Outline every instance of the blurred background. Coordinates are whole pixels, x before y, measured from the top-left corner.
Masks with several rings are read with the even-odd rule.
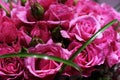
[[[93,0],[99,3],[106,3],[112,6],[118,11],[120,11],[120,0]]]

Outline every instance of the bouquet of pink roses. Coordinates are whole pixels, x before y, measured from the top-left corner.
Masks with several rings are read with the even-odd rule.
[[[103,4],[99,4],[91,0],[14,0],[8,0],[7,2],[0,0],[0,80],[119,80],[120,73],[119,66],[120,58],[120,28],[119,30],[120,22],[120,13],[110,6],[104,3]]]

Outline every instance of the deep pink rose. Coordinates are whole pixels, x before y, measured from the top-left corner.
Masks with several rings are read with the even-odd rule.
[[[37,22],[37,23],[34,27],[31,32],[31,35],[34,39],[36,37],[40,39],[44,42],[46,43],[50,38],[50,31],[48,29],[48,23],[47,23],[44,21],[41,21]]]
[[[28,69],[34,76],[42,78],[46,77],[50,75],[56,74],[58,72],[61,67],[62,63],[59,63],[52,60],[47,60],[47,56],[45,59],[41,59],[29,58],[26,60],[26,65]],[[70,52],[66,51],[68,50],[63,49],[59,46],[54,44],[39,44],[34,48],[29,49],[29,52],[33,53],[44,54],[50,55],[66,59],[68,59],[68,56]]]
[[[0,44],[0,55],[13,53],[19,52],[20,48],[21,47],[17,44],[12,45],[14,46],[9,46],[6,44]]]
[[[4,17],[0,19],[0,25],[1,23],[0,28],[0,42],[7,43],[11,43],[15,41],[16,41],[18,34],[17,28],[16,27],[14,23],[11,19],[7,17]]]
[[[44,16],[46,20],[60,21],[65,20],[69,20],[73,18],[73,9],[65,5],[61,4],[54,4],[50,5],[49,9],[45,12],[45,16]]]
[[[88,45],[85,49],[86,50],[84,50],[75,57],[74,62],[77,64],[83,69],[83,75],[86,76],[91,75],[87,73],[84,73],[85,72],[87,71],[85,70],[90,70],[87,72],[91,72],[94,71],[94,68],[93,67],[97,65],[100,65],[104,63],[105,57],[104,52],[103,54],[103,49],[105,46],[105,44],[98,45],[94,44],[92,44]],[[78,42],[74,41],[69,45],[68,50],[69,50],[73,53],[71,54],[76,53],[74,52],[78,50],[78,49],[82,44]],[[92,68],[93,68],[93,70],[91,70]]]
[[[74,4],[74,0],[66,0],[65,5],[69,6],[73,6]]]
[[[45,10],[47,10],[51,4],[56,2],[56,0],[37,0],[40,4],[41,5],[43,6]]]
[[[16,57],[14,58],[1,58],[0,61],[0,79],[5,80],[15,80],[19,78],[17,77],[21,78],[20,77],[24,71],[25,66],[24,65],[23,59]],[[20,50],[20,46],[18,44],[12,45],[14,46],[9,46],[5,44],[0,44],[0,55],[9,54],[18,53]]]
[[[20,77],[24,71],[24,63],[22,59],[15,57],[17,58],[6,58],[0,59],[0,80],[2,77],[2,80],[17,80],[19,76],[20,79]]]
[[[55,0],[35,0],[37,1],[33,0],[29,0],[28,3],[29,1],[29,5],[31,5],[35,3],[36,2],[37,2],[45,9],[43,10],[47,10],[51,4],[56,3],[58,2]]]
[[[0,17],[3,18],[1,17],[6,16],[6,12],[2,9],[0,9]]]
[[[25,34],[26,30],[25,31],[24,27],[21,27],[21,28],[18,33],[18,42],[19,42],[21,46],[29,46],[30,43],[32,39],[26,32]]]
[[[99,14],[102,9],[101,8],[99,4],[95,2],[86,0],[82,1],[84,0],[79,0],[75,7],[76,7],[76,12],[77,16],[86,15],[88,15],[92,13]],[[94,6],[91,6],[92,5]]]

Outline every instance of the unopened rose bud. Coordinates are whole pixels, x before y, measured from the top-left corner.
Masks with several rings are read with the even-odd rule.
[[[24,5],[25,5],[26,1],[27,0],[21,0],[21,4]]]
[[[30,45],[30,46],[34,46],[40,43],[42,43],[40,44],[44,43],[42,40],[42,39],[35,37],[34,37],[31,42]]]
[[[40,20],[42,17],[44,13],[44,9],[40,4],[36,2],[36,4],[35,2],[32,6],[31,4],[31,12],[34,18],[38,20]]]

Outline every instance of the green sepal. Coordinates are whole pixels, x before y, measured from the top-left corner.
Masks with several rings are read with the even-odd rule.
[[[32,4],[31,7],[31,11],[32,15],[35,19],[40,20],[43,16],[44,12],[44,8],[38,3],[36,2]]]

